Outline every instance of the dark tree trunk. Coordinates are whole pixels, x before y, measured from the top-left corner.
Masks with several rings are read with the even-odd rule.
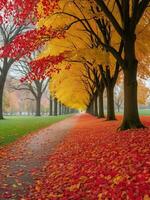
[[[41,116],[41,97],[36,97],[36,116]]]
[[[53,114],[53,100],[51,95],[50,94],[49,105],[49,116],[52,116]]]
[[[94,101],[92,100],[90,107],[90,114],[94,115]]]
[[[70,112],[70,108],[68,106],[67,108],[66,111],[67,109],[67,114],[71,113]]]
[[[105,117],[104,114],[104,108],[103,99],[103,95],[104,89],[103,91],[99,91],[99,112],[98,117],[100,118],[104,118]]]
[[[104,118],[105,117],[104,114],[104,107],[103,98],[105,87],[103,80],[104,79],[101,79],[100,84],[99,91],[98,89],[99,103],[99,112],[98,117],[100,118]]]
[[[120,130],[124,130],[134,128],[142,128],[144,127],[140,120],[138,112],[137,94],[137,82],[136,77],[137,71],[137,67],[133,66],[132,67],[126,70],[124,70],[124,114],[123,121],[120,127]]]
[[[87,111],[86,112],[90,114],[91,114],[91,102],[90,102],[87,108]]]
[[[3,119],[3,96],[4,88],[7,76],[8,71],[10,67],[9,66],[7,63],[7,59],[4,59],[3,67],[0,77],[0,119]]]
[[[63,114],[62,113],[62,105],[60,101],[59,103],[59,115]]]
[[[97,93],[94,98],[94,115],[97,116],[98,116],[98,108],[97,97]]]
[[[115,117],[114,102],[114,87],[110,85],[106,87],[107,95],[107,120],[115,120],[116,118]]]
[[[4,86],[4,82],[0,81],[0,119],[3,119],[3,96]]]
[[[64,105],[62,103],[62,113],[63,115],[65,111],[64,110]]]
[[[132,34],[128,36],[124,44],[125,52],[125,57],[126,65],[123,71],[124,73],[124,114],[123,121],[119,129],[122,130],[130,129],[135,128],[142,128],[144,127],[140,120],[138,111],[137,94],[137,71],[138,61],[136,60],[135,51],[135,44],[136,36],[133,34]]]
[[[57,100],[58,99],[54,98],[54,116],[57,116]]]
[[[67,109],[65,105],[64,109],[64,113],[67,114]]]

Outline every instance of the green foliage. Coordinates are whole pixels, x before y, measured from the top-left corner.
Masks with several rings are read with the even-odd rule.
[[[6,117],[6,119],[0,121],[0,146],[2,146],[10,143],[25,135],[29,134],[29,133],[37,130],[41,128],[43,128],[61,120],[62,120],[69,116],[70,115],[61,115],[63,116],[49,117],[26,117]]]

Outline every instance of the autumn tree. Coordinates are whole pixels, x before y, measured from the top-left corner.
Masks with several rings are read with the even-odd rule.
[[[13,63],[15,62],[25,55],[29,55],[35,50],[45,44],[45,41],[49,40],[55,37],[59,37],[60,31],[50,29],[46,31],[45,27],[41,27],[37,30],[35,25],[37,22],[40,15],[37,11],[39,6],[42,6],[44,15],[46,15],[54,11],[58,6],[58,1],[50,0],[51,1],[46,0],[39,3],[39,0],[30,1],[32,0],[24,0],[26,1],[20,0],[9,1],[1,1],[0,10],[0,34],[1,42],[0,57],[1,61],[0,72],[0,118],[3,119],[3,111],[2,107],[4,86],[8,72]]]
[[[138,25],[148,6],[150,1],[148,0],[135,0],[133,1],[129,0],[125,0],[121,1],[115,0],[112,2],[116,5],[116,9],[113,13],[110,3],[109,5],[107,0],[106,2],[100,0],[96,0],[97,3],[102,12],[106,15],[122,40],[123,41],[124,49],[124,57],[121,57],[112,46],[108,45],[105,45],[105,48],[113,54],[113,55],[118,61],[123,70],[124,74],[124,116],[122,124],[120,127],[120,130],[123,130],[131,128],[143,128],[143,126],[139,118],[138,110],[137,97],[137,73],[138,61],[136,57],[135,47],[136,39],[136,30]],[[116,11],[119,15],[119,19],[118,21],[118,16],[116,13]]]
[[[49,82],[49,78],[43,79],[33,79],[29,80],[29,79],[24,81],[24,77],[27,77],[29,73],[30,75],[30,70],[31,70],[28,63],[34,58],[35,58],[35,55],[29,58],[23,59],[17,62],[18,63],[14,66],[14,70],[13,71],[16,75],[16,77],[20,78],[21,76],[21,83],[18,79],[18,81],[17,86],[16,84],[12,86],[13,88],[13,89],[22,91],[25,90],[30,92],[33,96],[34,99],[35,97],[36,107],[36,116],[40,116],[41,114],[41,100],[42,96],[45,91],[47,87]],[[22,80],[23,78],[23,82]]]

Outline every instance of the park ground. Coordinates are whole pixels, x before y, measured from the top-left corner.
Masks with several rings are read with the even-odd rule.
[[[0,123],[0,146],[6,145],[12,142],[13,142],[19,138],[32,132],[50,125],[66,118],[70,116],[68,115],[61,115],[59,116],[47,116],[43,117],[27,116],[15,116],[5,117],[5,120],[1,120]]]
[[[71,117],[39,131],[28,135],[1,149],[0,158],[0,165],[2,166],[0,170],[1,177],[0,190],[0,199],[29,200],[107,200],[150,200],[150,146],[150,116],[142,116],[141,119],[147,128],[143,129],[118,132],[116,130],[119,125],[121,120],[121,116],[117,117],[116,121],[110,122],[103,119],[99,119],[87,114],[79,114]]]

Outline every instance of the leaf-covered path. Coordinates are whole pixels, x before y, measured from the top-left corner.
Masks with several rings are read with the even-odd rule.
[[[26,194],[29,188],[35,181],[38,178],[43,174],[41,170],[43,166],[46,162],[49,155],[53,152],[57,145],[57,144],[61,142],[70,129],[76,124],[77,117],[75,116],[52,125],[47,128],[42,129],[37,132],[28,135],[11,144],[4,148],[0,149],[0,200],[7,199],[15,200],[19,200],[22,196],[26,196]]]
[[[37,180],[36,185],[31,188],[29,194],[24,200],[149,200],[150,198],[150,129],[119,132],[116,132],[116,129],[120,123],[120,120],[108,122],[88,115],[81,115],[76,126],[71,131],[60,145],[58,145],[54,153],[49,158],[49,160],[43,169],[43,174],[44,176]],[[143,117],[143,122],[150,127],[150,117]]]
[[[8,189],[9,193],[5,193],[5,198],[1,196],[1,200],[5,199],[26,200],[149,200],[150,198],[150,117],[142,117],[143,123],[149,127],[148,129],[119,132],[115,132],[120,122],[120,117],[118,117],[118,121],[106,121],[84,114],[86,115],[80,115],[56,124],[47,129],[22,140],[8,148],[6,155],[3,152],[5,159],[2,159],[1,163],[1,172],[8,172],[5,176],[6,180],[9,180],[9,186],[3,184],[3,180],[1,183],[5,190]],[[29,183],[31,184],[29,190],[23,193],[24,188],[29,188],[24,185]],[[58,141],[63,137],[65,133],[66,135],[62,142],[58,144]],[[11,195],[15,193],[16,196],[14,198],[9,195],[11,191]],[[53,137],[59,138],[59,140],[57,139],[52,142]],[[8,160],[7,165],[3,162]],[[55,147],[53,152],[51,147]],[[52,144],[56,142],[57,146]],[[32,182],[32,178],[35,180]]]

